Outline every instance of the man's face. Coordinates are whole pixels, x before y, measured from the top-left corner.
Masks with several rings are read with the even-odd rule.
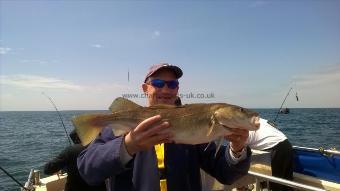
[[[157,104],[167,104],[174,105],[178,91],[179,87],[177,87],[174,89],[169,88],[167,84],[162,88],[158,88],[151,85],[151,80],[156,79],[163,80],[167,81],[176,80],[176,77],[172,70],[167,69],[163,69],[163,70],[158,71],[150,77],[149,78],[146,83],[142,85],[143,91],[148,95],[148,99],[149,105],[150,106]]]

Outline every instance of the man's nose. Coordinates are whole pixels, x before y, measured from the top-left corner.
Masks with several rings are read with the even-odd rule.
[[[167,84],[166,83],[162,89],[162,92],[170,92],[172,89],[169,88]]]

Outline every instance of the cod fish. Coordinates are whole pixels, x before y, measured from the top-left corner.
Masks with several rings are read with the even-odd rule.
[[[148,107],[143,107],[125,98],[120,97],[115,99],[110,107],[111,113],[85,114],[73,117],[72,121],[83,145],[89,144],[100,132],[105,127],[111,127],[116,136],[122,135],[130,131],[131,129],[136,127],[139,123],[148,118],[157,115],[161,115],[162,120],[170,122],[170,130],[174,136],[172,140],[176,143],[185,144],[198,144],[210,142],[229,134],[233,134],[233,129],[237,128],[251,130],[257,130],[260,126],[258,113],[252,111],[241,107],[224,103],[188,104],[182,106],[164,105],[156,105]]]

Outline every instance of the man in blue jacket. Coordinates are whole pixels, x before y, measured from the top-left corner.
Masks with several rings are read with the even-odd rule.
[[[200,167],[223,184],[231,184],[236,180],[247,173],[250,165],[250,149],[244,145],[250,133],[246,130],[237,130],[233,135],[225,136],[231,143],[227,146],[223,146],[215,156],[216,144],[203,144],[195,145],[173,144],[171,139],[172,135],[165,130],[172,127],[168,122],[161,122],[162,117],[158,115],[144,120],[134,129],[124,136],[115,136],[110,128],[103,129],[99,136],[78,156],[78,165],[79,171],[83,178],[90,184],[95,185],[106,180],[111,191],[163,191],[164,189],[168,191],[201,191]],[[146,76],[142,86],[143,90],[148,96],[148,106],[159,104],[169,104],[174,105],[176,100],[179,87],[178,79],[183,75],[182,70],[176,66],[163,63],[151,66]],[[157,159],[154,146],[164,142],[164,160],[165,166],[161,172],[157,166]],[[160,188],[160,179],[166,179],[166,188]]]

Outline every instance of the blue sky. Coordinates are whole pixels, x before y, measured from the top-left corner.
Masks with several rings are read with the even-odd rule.
[[[57,1],[0,1],[0,83],[1,87],[0,110],[53,110],[51,104],[40,92],[48,94],[56,103],[60,110],[93,109],[107,109],[114,98],[129,93],[141,93],[141,84],[149,65],[161,62],[167,62],[181,67],[185,74],[180,80],[180,94],[214,94],[214,98],[183,98],[183,103],[210,102],[225,102],[252,108],[278,108],[291,86],[293,90],[285,103],[285,107],[340,107],[340,1],[240,1]],[[146,100],[141,98],[133,98],[138,104],[146,105]],[[295,92],[299,94],[299,103],[295,99]],[[130,80],[126,79],[129,70]]]

